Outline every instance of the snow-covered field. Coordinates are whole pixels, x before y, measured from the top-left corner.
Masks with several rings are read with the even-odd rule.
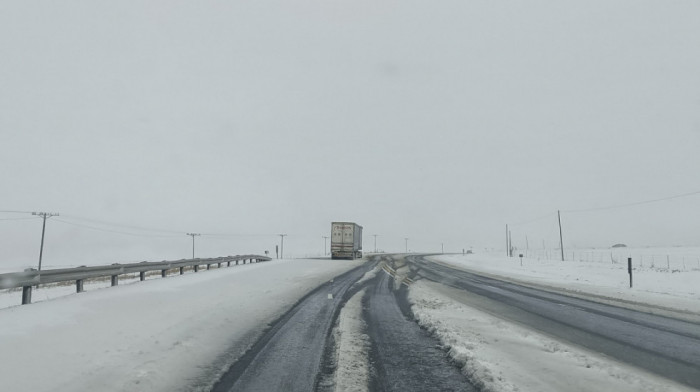
[[[309,291],[335,276],[357,265],[362,261],[309,260],[282,260],[212,270],[85,292],[23,306],[19,305],[0,310],[0,350],[5,354],[0,363],[0,390],[7,391],[189,391],[204,388],[257,338],[269,322],[273,321]]]
[[[632,247],[625,247],[602,249],[591,248],[585,249],[565,249],[564,256],[566,261],[589,262],[594,262],[608,264],[627,264],[627,259],[631,257],[634,267],[641,269],[653,269],[663,271],[679,272],[684,271],[700,271],[700,247],[682,247],[646,247],[642,248]],[[552,260],[561,260],[561,250],[550,250],[534,249],[532,250],[515,250],[514,255],[524,254],[524,258]]]
[[[627,264],[577,261],[566,261],[531,258],[523,258],[521,267],[520,257],[508,258],[504,256],[489,254],[484,255],[475,254],[466,256],[458,255],[442,255],[433,259],[456,267],[543,286],[566,291],[571,294],[594,295],[601,301],[614,301],[619,305],[632,306],[636,303],[647,304],[657,307],[654,312],[663,313],[663,307],[688,313],[689,317],[700,321],[700,269],[680,272],[645,268],[633,267],[633,287],[629,288],[629,279]]]
[[[694,390],[636,369],[596,353],[560,342],[524,327],[503,320],[459,302],[461,291],[426,281],[419,281],[410,286],[409,299],[413,305],[413,311],[420,324],[434,333],[449,350],[451,356],[462,366],[465,374],[485,391],[683,391]],[[634,287],[630,290],[626,266],[610,263],[561,261],[525,258],[521,267],[519,258],[475,254],[463,256],[435,256],[433,260],[476,272],[541,286],[620,305],[642,308],[657,313],[669,313],[700,322],[700,271],[675,273],[651,269],[635,270]]]

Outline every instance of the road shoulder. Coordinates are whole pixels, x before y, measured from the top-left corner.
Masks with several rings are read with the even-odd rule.
[[[695,390],[679,384],[642,371],[593,352],[571,345],[560,342],[548,336],[511,322],[502,319],[470,306],[467,292],[425,280],[421,280],[410,286],[409,295],[413,312],[420,325],[433,333],[442,343],[452,358],[462,366],[463,373],[483,391],[588,391],[613,390],[625,392],[646,391],[691,391]]]

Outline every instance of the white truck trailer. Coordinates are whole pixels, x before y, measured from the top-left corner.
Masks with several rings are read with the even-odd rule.
[[[339,259],[343,258],[348,259],[362,258],[362,227],[352,222],[332,222],[331,237],[331,253],[332,259]]]

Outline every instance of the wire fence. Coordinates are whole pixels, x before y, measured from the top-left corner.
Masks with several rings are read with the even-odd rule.
[[[564,250],[564,262],[586,262],[616,264],[626,265],[628,258],[632,258],[632,263],[635,268],[672,272],[700,271],[700,248],[680,248],[676,249],[656,248],[643,249],[627,248],[613,248],[609,249],[584,249]],[[561,249],[535,249],[533,250],[523,250],[519,251],[524,257],[532,259],[555,260],[561,260]]]

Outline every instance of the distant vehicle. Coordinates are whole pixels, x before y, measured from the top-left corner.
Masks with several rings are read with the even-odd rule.
[[[351,259],[362,258],[362,227],[352,222],[332,222],[331,235],[331,253],[332,259]]]

